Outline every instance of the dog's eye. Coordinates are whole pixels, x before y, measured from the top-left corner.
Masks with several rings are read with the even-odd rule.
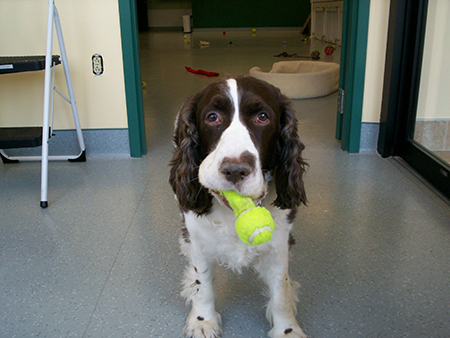
[[[206,118],[206,121],[209,123],[213,124],[220,123],[220,118],[218,114],[213,112],[213,113],[208,114]]]
[[[259,124],[265,124],[269,123],[269,115],[267,113],[263,112],[262,112],[258,114],[256,118],[256,122]]]

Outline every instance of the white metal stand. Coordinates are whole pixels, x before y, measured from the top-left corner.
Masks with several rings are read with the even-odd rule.
[[[55,0],[49,0],[48,8],[47,35],[45,62],[44,106],[43,110],[42,151],[41,156],[9,156],[0,150],[2,158],[12,162],[22,161],[41,161],[41,199],[40,204],[43,209],[48,206],[47,190],[48,192],[48,160],[68,160],[72,162],[81,162],[86,161],[85,146],[79,120],[73,89],[65,46],[62,33],[59,15],[55,4]],[[67,101],[71,106],[73,116],[75,124],[80,151],[78,155],[49,156],[48,144],[52,127],[49,120],[53,121],[53,95],[55,91]],[[65,97],[54,85],[54,77],[55,67],[53,67],[53,80],[52,77],[52,55],[53,33],[53,24],[54,22],[60,49],[62,62],[69,94],[69,98]]]

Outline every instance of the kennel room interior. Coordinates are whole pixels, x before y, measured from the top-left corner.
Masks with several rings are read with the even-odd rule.
[[[268,74],[275,62],[320,62],[339,65],[338,88],[323,96],[291,99],[298,121],[299,137],[306,146],[304,156],[309,165],[305,178],[308,206],[299,208],[292,233],[297,242],[290,250],[290,276],[300,283],[297,320],[308,337],[448,337],[450,324],[450,210],[449,203],[450,143],[448,82],[450,71],[447,60],[450,6],[445,0],[417,1],[417,6],[405,0],[321,1],[296,0],[266,1],[150,1],[54,0],[59,17],[86,154],[86,161],[48,160],[48,206],[42,207],[42,160],[28,159],[42,156],[42,147],[10,147],[4,135],[11,128],[39,127],[43,134],[46,74],[43,63],[38,70],[12,72],[8,57],[47,55],[49,2],[45,0],[1,0],[0,9],[0,150],[10,158],[20,158],[19,163],[0,163],[0,337],[180,337],[189,310],[180,294],[182,276],[186,262],[178,250],[182,219],[168,181],[173,126],[178,109],[187,98],[216,79],[236,74],[248,75],[253,66]],[[271,328],[266,319],[263,284],[251,268],[237,274],[219,266],[215,269],[216,307],[222,317],[224,337],[265,337]],[[55,64],[49,70],[51,122],[48,145],[49,156],[77,155],[80,149],[63,64]],[[61,55],[61,46],[52,21],[51,53]],[[187,71],[186,67],[220,74],[212,77]],[[311,57],[318,50],[319,60]]]

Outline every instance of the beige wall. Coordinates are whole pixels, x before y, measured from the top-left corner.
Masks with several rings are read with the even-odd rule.
[[[125,95],[118,4],[118,0],[56,0],[61,22],[81,125],[82,129],[103,128],[127,128],[127,117]],[[24,55],[45,54],[48,0],[0,0],[0,55]],[[0,75],[0,126],[42,125],[42,117],[44,82],[44,71],[15,74]],[[70,106],[58,96],[55,99],[55,121],[54,125],[56,129],[73,129]],[[102,54],[104,61],[104,74],[96,77],[92,72],[91,57],[96,53]],[[56,76],[57,86],[63,93],[67,93],[65,83],[63,67],[58,65]],[[59,53],[56,34],[54,32],[54,55]]]
[[[418,105],[417,118],[423,120],[429,120],[450,119],[450,64],[448,59],[450,54],[450,45],[447,40],[450,33],[450,3],[446,0],[435,0],[429,2],[423,60],[421,80]]]
[[[370,8],[369,23],[365,81],[364,94],[362,122],[376,123],[380,123],[381,106],[383,86],[386,48],[389,11],[390,0],[377,0],[371,1]]]
[[[446,0],[434,0],[429,3],[421,81],[421,85],[419,93],[418,110],[417,119],[423,120],[450,119],[450,97],[448,89],[450,88],[450,63],[446,60],[450,52],[450,44],[444,43],[450,31],[450,3]],[[371,1],[369,24],[365,85],[362,122],[378,122],[380,118],[383,84],[389,10],[389,0]]]

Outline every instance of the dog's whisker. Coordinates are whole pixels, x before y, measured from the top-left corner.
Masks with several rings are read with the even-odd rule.
[[[187,183],[191,183],[197,181],[198,181],[198,177],[196,177],[192,178],[192,179],[187,181]]]

